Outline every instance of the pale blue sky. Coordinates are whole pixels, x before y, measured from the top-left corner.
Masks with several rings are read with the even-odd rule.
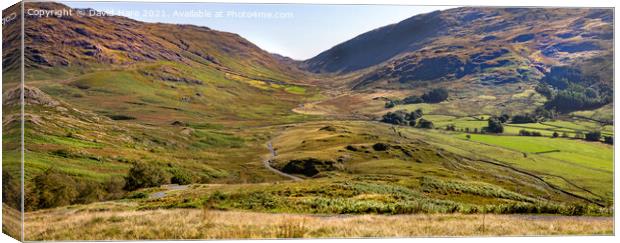
[[[141,21],[200,25],[218,30],[236,33],[268,51],[300,60],[308,59],[333,46],[370,30],[400,21],[415,15],[454,7],[430,6],[373,5],[329,5],[307,4],[237,4],[215,3],[158,3],[136,2],[68,2],[61,2],[75,8],[91,8],[127,16]],[[259,14],[263,16],[238,17],[244,14]],[[181,16],[177,13],[194,14],[194,17]],[[265,17],[265,14],[276,14],[281,17]]]

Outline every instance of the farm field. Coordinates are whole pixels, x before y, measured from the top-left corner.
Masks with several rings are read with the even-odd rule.
[[[528,154],[536,154],[559,159],[577,164],[598,169],[603,169],[611,173],[612,165],[610,162],[613,158],[613,152],[605,145],[586,142],[578,140],[562,139],[557,139],[546,137],[539,137],[529,138],[521,136],[503,136],[481,135],[473,135],[470,140],[515,150]]]
[[[476,134],[472,134],[469,140],[462,134],[439,132],[426,133],[428,141],[436,145],[458,153],[497,161],[532,172],[538,173],[544,180],[564,187],[568,190],[593,199],[607,201],[614,197],[609,186],[603,186],[613,182],[613,164],[608,156],[613,156],[612,146],[567,139],[553,141],[549,138],[533,138],[534,144],[530,145],[531,137],[511,136],[500,136]],[[571,156],[575,153],[580,153],[582,149],[592,154],[593,157],[587,157]],[[560,152],[555,153],[532,153],[536,152],[545,152],[538,149],[560,148]],[[404,133],[418,134],[420,132],[413,129],[402,129]]]
[[[556,132],[561,135],[565,135],[573,138],[578,133],[587,133],[588,131],[599,130],[605,136],[613,136],[613,125],[600,124],[600,123],[592,121],[576,120],[570,119],[568,120],[559,120],[545,121],[537,123],[507,124],[504,128],[504,134],[518,135],[520,130],[534,131],[539,132],[545,136],[552,136],[554,132]],[[487,124],[488,115],[481,115],[460,117],[447,115],[436,115],[432,113],[429,115],[425,115],[426,119],[433,121],[437,128],[444,128],[449,125],[454,125],[459,131],[467,129],[468,131],[473,133],[475,129],[480,132]]]

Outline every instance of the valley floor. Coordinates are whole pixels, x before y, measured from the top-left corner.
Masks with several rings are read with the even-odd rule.
[[[560,235],[613,235],[613,217],[603,217],[524,215],[505,215],[425,214],[385,216],[386,215],[322,215],[257,213],[253,212],[186,209],[127,211],[111,209],[96,204],[87,207],[66,208],[27,213],[25,229],[26,240],[127,240],[150,239],[226,239],[249,238],[322,238],[395,237],[451,236]]]

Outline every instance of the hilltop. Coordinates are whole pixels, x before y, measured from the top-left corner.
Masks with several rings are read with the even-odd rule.
[[[25,44],[26,66],[36,68],[59,67],[69,67],[92,68],[103,65],[129,65],[145,62],[170,61],[192,66],[202,65],[203,67],[233,72],[242,72],[249,75],[280,80],[294,77],[300,73],[289,66],[282,65],[273,56],[237,34],[218,31],[199,26],[140,22],[126,17],[101,14],[97,16],[83,16],[75,15],[58,18],[41,18],[34,16],[26,16]],[[45,3],[36,3],[36,8],[45,10],[60,9],[69,9],[66,5],[50,2]],[[61,45],[64,48],[53,48]]]
[[[576,66],[584,71],[584,75],[597,76],[598,81],[610,86],[612,78],[610,72],[598,72],[602,70],[612,70],[612,64],[608,61],[613,52],[613,20],[612,11],[608,9],[543,8],[539,9],[511,8],[477,8],[463,7],[417,15],[398,23],[373,30],[337,45],[304,62],[301,66],[312,72],[323,73],[343,73],[362,72],[363,76],[352,81],[353,88],[410,87],[419,82],[429,81],[433,82],[461,80],[491,84],[539,81],[553,66]]]

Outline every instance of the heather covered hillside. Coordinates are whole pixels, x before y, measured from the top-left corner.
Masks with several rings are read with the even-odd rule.
[[[453,235],[612,234],[613,190],[613,10],[580,8],[482,8],[462,7],[413,16],[398,23],[371,30],[302,62],[264,50],[240,35],[203,26],[143,22],[121,16],[67,16],[59,18],[25,17],[24,47],[25,81],[23,91],[18,86],[20,57],[13,25],[3,28],[3,77],[13,79],[3,84],[3,170],[14,172],[3,176],[3,193],[4,231],[14,235],[18,227],[19,190],[21,101],[24,97],[25,240],[120,239],[271,238]],[[61,3],[27,3],[25,7],[52,10],[70,9]],[[375,227],[378,221],[407,226],[387,228]],[[240,222],[247,218],[265,218],[265,222]],[[490,213],[488,228],[478,225]],[[343,229],[353,223],[356,232]],[[525,219],[532,223],[517,227]]]

